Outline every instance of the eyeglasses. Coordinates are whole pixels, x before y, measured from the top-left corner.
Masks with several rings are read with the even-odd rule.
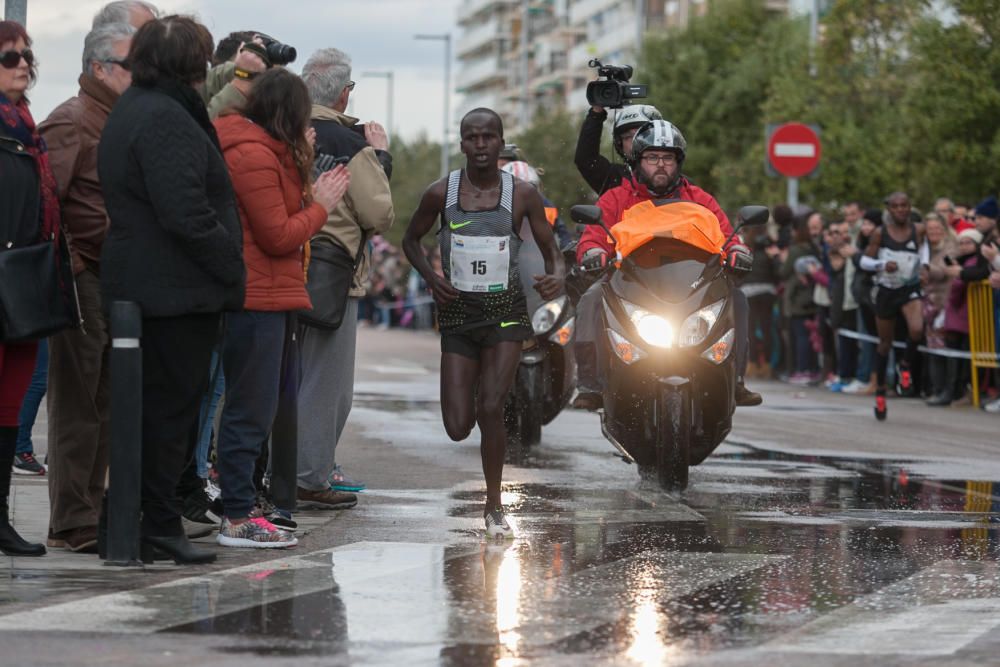
[[[117,65],[126,71],[130,71],[130,65],[127,60],[108,59],[100,61],[100,62],[108,64]]]
[[[672,154],[667,154],[665,155],[643,155],[641,159],[644,164],[651,166],[655,166],[660,164],[669,165],[676,163],[676,156]]]
[[[31,49],[26,48],[21,51],[11,50],[0,52],[0,65],[7,69],[13,69],[18,66],[22,58],[29,67],[34,64],[34,56]]]
[[[348,90],[353,91],[355,87],[356,83],[355,81],[348,81],[348,82],[345,87]]]

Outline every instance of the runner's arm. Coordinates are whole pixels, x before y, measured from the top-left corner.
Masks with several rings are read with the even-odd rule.
[[[535,188],[521,187],[516,190],[515,194],[523,202],[534,238],[544,256],[545,270],[545,275],[535,275],[535,288],[545,300],[552,300],[562,291],[565,272],[564,262],[555,240],[552,229],[545,215],[543,200]]]
[[[443,277],[434,272],[422,247],[421,241],[432,229],[443,210],[445,201],[446,179],[441,179],[430,186],[425,192],[412,216],[403,239],[402,246],[407,259],[429,285],[436,300],[442,303],[446,303],[458,297],[458,291]]]

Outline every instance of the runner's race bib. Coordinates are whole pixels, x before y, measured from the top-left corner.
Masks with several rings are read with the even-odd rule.
[[[481,293],[501,292],[508,289],[508,285],[510,258],[509,237],[505,236],[495,237],[475,237],[452,235],[450,254],[450,275],[452,284],[458,291]]]
[[[919,269],[919,256],[913,252],[897,251],[883,247],[880,251],[880,259],[887,262],[894,261],[897,265],[897,271],[892,273],[884,272],[881,276],[881,282],[887,287],[895,289],[910,283],[917,277]]]

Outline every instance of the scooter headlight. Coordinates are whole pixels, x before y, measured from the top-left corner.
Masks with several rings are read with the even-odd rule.
[[[698,345],[704,341],[716,323],[721,313],[725,303],[724,299],[703,308],[689,316],[684,322],[681,327],[678,340],[681,347]]]
[[[562,296],[554,300],[545,303],[538,308],[534,313],[532,317],[532,326],[535,334],[541,335],[551,330],[558,320],[564,309],[566,302],[566,296]]]
[[[661,316],[652,313],[630,303],[622,301],[627,314],[642,339],[652,345],[664,348],[672,347],[674,343],[674,332],[673,327],[669,321]]]

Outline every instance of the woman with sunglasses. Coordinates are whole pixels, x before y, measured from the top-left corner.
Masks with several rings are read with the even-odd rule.
[[[37,76],[30,38],[22,26],[14,21],[0,21],[0,172],[2,179],[0,190],[0,253],[11,248],[34,244],[44,237],[58,237],[59,209],[55,183],[49,163],[45,145],[38,133],[24,94]],[[34,370],[37,347],[37,341],[5,341],[3,333],[7,328],[0,313],[0,551],[9,556],[40,556],[46,553],[44,545],[25,542],[8,521],[8,505],[12,468],[18,431],[18,414]]]

